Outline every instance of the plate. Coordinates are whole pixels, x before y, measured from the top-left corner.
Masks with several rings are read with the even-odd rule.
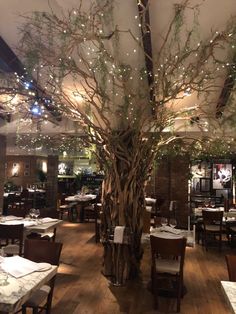
[[[38,270],[37,271],[41,272],[42,271],[46,271],[50,269],[51,269],[52,265],[48,263],[38,263]]]

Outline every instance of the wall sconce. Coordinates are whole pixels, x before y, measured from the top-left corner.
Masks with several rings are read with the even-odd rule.
[[[13,163],[12,172],[12,176],[16,177],[17,176],[19,175],[19,170],[20,168],[19,163]]]
[[[48,162],[44,161],[42,163],[42,171],[45,173],[47,173],[47,163]]]

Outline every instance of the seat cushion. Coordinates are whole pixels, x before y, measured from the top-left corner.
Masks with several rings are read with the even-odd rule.
[[[220,226],[218,225],[206,225],[205,227],[206,231],[219,232],[220,232]]]
[[[156,268],[158,273],[169,273],[175,275],[173,274],[178,274],[180,270],[180,262],[179,260],[165,259],[156,259]]]
[[[40,305],[44,302],[45,302],[47,297],[51,290],[50,286],[46,285],[45,285],[33,293],[29,300],[27,300],[24,304],[24,306],[29,307],[36,307]]]

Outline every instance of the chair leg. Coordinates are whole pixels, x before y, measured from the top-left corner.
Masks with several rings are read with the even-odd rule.
[[[204,242],[205,250],[208,251],[208,243],[207,234],[208,233],[204,232]]]
[[[154,278],[152,280],[152,284],[154,299],[154,309],[157,310],[159,306],[158,297],[158,287],[157,280],[158,279]],[[155,273],[154,276],[155,277]]]
[[[52,299],[53,295],[53,291],[54,287],[53,289],[54,283],[53,285],[47,299],[46,308],[45,314],[46,312],[46,314],[50,314],[51,312]]]
[[[181,294],[182,294],[182,281],[179,277],[179,279],[176,280],[178,280],[177,289],[178,289],[177,292],[177,312],[180,312]]]
[[[22,314],[26,314],[26,307],[24,306],[22,306]]]
[[[219,252],[221,252],[222,240],[222,235],[220,232],[219,239]]]
[[[38,314],[39,312],[37,307],[34,307],[32,311],[32,314]]]

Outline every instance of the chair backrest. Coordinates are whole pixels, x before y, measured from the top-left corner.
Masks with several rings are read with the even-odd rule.
[[[39,240],[25,240],[24,247],[24,257],[35,262],[46,262],[55,265],[59,265],[60,256],[62,248],[62,243],[56,242],[51,242]]]
[[[174,259],[178,258],[180,262],[180,272],[184,271],[183,270],[184,261],[185,255],[186,242],[186,238],[168,239],[164,238],[160,238],[156,236],[151,235],[150,238],[151,245],[152,259],[153,265],[155,265],[156,259],[156,258],[161,257],[176,258]]]
[[[145,209],[144,208],[143,215],[143,227],[142,229],[143,233],[150,233],[151,219],[151,212],[149,212]]]
[[[215,210],[202,210],[203,224],[206,225],[211,225],[217,223],[221,225],[222,225],[223,217],[223,211]]]
[[[22,198],[26,199],[29,198],[29,193],[28,189],[26,189],[24,188],[21,193],[20,195],[22,200]]]
[[[227,255],[225,256],[227,265],[229,280],[232,281],[236,282],[236,255]]]
[[[22,255],[23,241],[24,224],[12,225],[6,225],[0,224],[0,242],[2,245],[2,241],[3,239],[4,243],[3,245],[14,244],[16,241],[16,239],[19,243],[19,255]]]
[[[18,217],[24,217],[28,214],[28,210],[24,208],[8,208],[7,210],[7,214],[10,215],[12,215]]]
[[[50,217],[51,218],[59,219],[59,212],[57,210],[48,208],[41,208],[40,211],[40,218]]]

